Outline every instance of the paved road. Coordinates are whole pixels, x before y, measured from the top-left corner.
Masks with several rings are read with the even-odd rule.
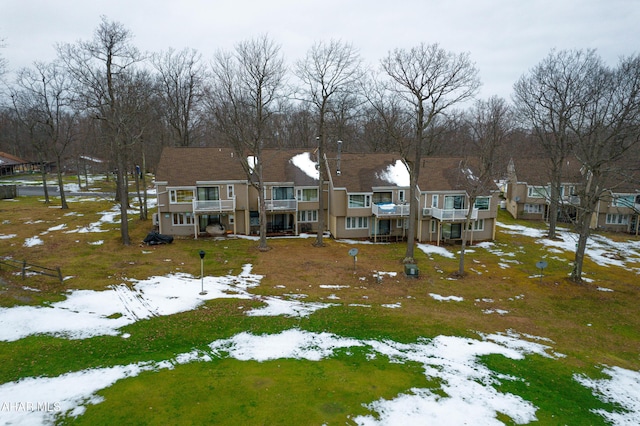
[[[42,186],[28,185],[17,185],[17,196],[44,196],[44,190]],[[107,192],[81,192],[65,191],[65,196],[91,196],[112,197],[116,194]],[[57,186],[48,186],[47,188],[50,196],[59,196],[59,190]]]

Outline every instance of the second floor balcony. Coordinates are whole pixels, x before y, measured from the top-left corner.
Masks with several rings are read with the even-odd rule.
[[[277,211],[297,211],[298,207],[298,201],[295,199],[285,199],[281,200],[267,199],[265,202],[265,209],[270,212]]]
[[[466,219],[468,213],[468,209],[442,209],[433,207],[431,208],[423,208],[423,216],[430,216],[441,221],[462,221]],[[478,216],[478,209],[473,207],[471,214],[471,220],[477,220]]]
[[[194,213],[198,213],[202,214],[211,213],[232,212],[235,211],[235,197],[228,200],[193,200],[193,209]]]
[[[409,216],[410,210],[410,204],[393,204],[389,203],[387,204],[373,204],[372,209],[372,214],[378,217],[398,217]]]

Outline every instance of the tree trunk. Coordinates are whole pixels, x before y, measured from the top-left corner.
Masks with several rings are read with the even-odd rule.
[[[129,202],[128,201],[128,191],[126,175],[126,166],[123,153],[120,150],[116,150],[116,165],[117,169],[116,188],[117,188],[116,193],[120,206],[121,219],[120,222],[122,245],[130,245],[130,237],[128,231],[128,215],[127,211]]]
[[[559,207],[560,188],[561,180],[561,172],[560,168],[554,165],[551,174],[550,195],[549,218],[549,227],[548,236],[551,240],[556,237],[557,220]]]
[[[323,235],[325,224],[325,220],[324,211],[325,207],[324,196],[324,188],[323,184],[324,178],[324,168],[323,164],[324,154],[324,144],[322,140],[325,136],[321,136],[318,152],[318,169],[319,173],[318,177],[319,181],[318,188],[318,227],[316,240],[313,246],[320,247],[324,247]]]
[[[80,162],[77,156],[76,158],[76,170],[78,185],[79,189],[82,190],[82,184],[81,173]]]
[[[259,195],[259,232],[260,236],[258,249],[261,251],[265,251],[268,250],[267,237],[267,221],[266,206],[264,190],[264,185],[260,184],[258,189]]]
[[[60,170],[60,164],[61,163],[57,162],[58,171],[57,172],[57,179],[60,196],[61,204],[61,208],[64,209],[69,209],[66,199],[62,174]]]
[[[41,171],[43,186],[43,191],[45,199],[45,204],[49,204],[50,202],[48,189],[47,184],[47,175],[45,162],[41,161]]]
[[[580,222],[580,231],[576,249],[574,263],[571,278],[574,282],[578,283],[582,282],[583,265],[587,242],[590,235],[590,214],[585,213]]]
[[[475,197],[471,197],[469,201],[469,205],[462,232],[462,240],[460,253],[458,275],[460,276],[464,276],[465,270],[464,271],[465,258],[465,254],[467,239],[467,234],[470,227],[471,221],[471,217],[473,213],[473,207],[475,204]]]
[[[418,112],[418,116],[416,122],[415,149],[413,163],[410,168],[410,206],[409,223],[407,235],[407,246],[403,263],[415,263],[414,257],[415,241],[417,237],[417,222],[419,218],[420,194],[417,187],[420,174],[422,158],[423,137],[424,119],[424,111],[421,103]]]
[[[69,209],[66,199],[66,195],[65,193],[62,172],[62,164],[61,160],[59,156],[56,157],[57,179],[60,196],[61,204],[61,209]]]

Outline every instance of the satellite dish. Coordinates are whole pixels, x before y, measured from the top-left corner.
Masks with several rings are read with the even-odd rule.
[[[545,261],[543,260],[536,262],[536,266],[539,270],[540,268],[540,283],[542,284],[543,271],[548,265],[549,264]]]
[[[520,201],[520,197],[518,196],[516,196],[515,199],[516,202],[519,202]]]
[[[349,253],[350,256],[354,257],[358,254],[358,250],[357,248],[353,248],[351,249],[350,249],[348,253]]]

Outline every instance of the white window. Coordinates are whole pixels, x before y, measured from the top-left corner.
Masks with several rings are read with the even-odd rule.
[[[214,186],[210,187],[197,187],[197,199],[204,201],[214,200],[215,201],[220,200],[220,191],[218,186]]]
[[[453,209],[458,210],[465,209],[465,201],[466,195],[452,195],[450,196],[445,196],[444,201],[444,209]]]
[[[368,229],[368,217],[347,217],[346,220],[346,229]]]
[[[317,218],[318,212],[317,210],[301,210],[303,211],[298,211],[298,221],[301,222],[317,222]]]
[[[170,192],[170,204],[190,203],[193,201],[194,195],[193,190],[189,189],[171,189]]]
[[[233,199],[235,195],[234,189],[234,185],[230,184],[228,185],[227,186],[227,199]]]
[[[179,226],[184,225],[193,225],[193,216],[191,213],[187,212],[188,213],[173,213],[172,216],[172,221],[173,225]]]
[[[432,220],[430,221],[431,225],[431,233],[435,233],[437,230],[437,222],[436,220]]]
[[[400,228],[408,229],[408,220],[405,218],[401,218],[403,219],[396,219],[396,227],[402,229]]]
[[[398,190],[398,200],[401,204],[402,203],[406,201],[405,194],[405,190]]]
[[[367,194],[349,194],[348,208],[366,208],[371,207],[371,195]]]
[[[538,214],[542,214],[543,212],[543,205],[541,204],[525,204],[524,207],[524,212],[527,213]]]
[[[607,214],[606,217],[606,224],[617,225],[627,225],[629,222],[629,215],[625,214]]]
[[[527,187],[528,191],[528,197],[533,198],[543,198],[547,197],[548,192],[545,186],[529,186]]]
[[[309,202],[313,202],[318,201],[318,188],[298,188],[297,191],[297,197],[298,201]]]
[[[290,200],[294,199],[294,188],[292,187],[273,187],[271,188],[272,194],[272,200]]]
[[[235,223],[235,219],[234,215],[230,214],[229,216],[228,214],[228,221],[230,225],[233,225]]]
[[[433,194],[432,196],[432,200],[431,207],[433,208],[437,208],[439,202],[438,197],[439,199],[438,194]]]
[[[612,203],[614,207],[628,207],[632,208],[634,207],[635,199],[635,195],[616,195],[615,197],[614,195],[613,203]]]
[[[475,205],[473,206],[479,210],[489,210],[490,206],[490,201],[491,197],[485,196],[481,196],[483,197],[477,197],[475,201]]]
[[[479,219],[470,223],[469,224],[469,230],[478,231],[483,231],[484,229],[484,219]]]

